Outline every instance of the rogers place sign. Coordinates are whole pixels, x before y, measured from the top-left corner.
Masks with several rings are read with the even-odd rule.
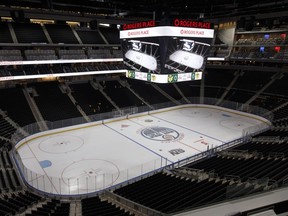
[[[155,27],[156,26],[155,21],[156,20],[149,20],[151,21],[146,21],[134,23],[124,24],[122,26],[122,30],[136,29],[141,28]]]
[[[197,28],[201,28],[210,29],[212,27],[210,22],[203,22],[188,20],[175,19],[173,23],[175,25],[173,26],[180,27],[184,27]]]

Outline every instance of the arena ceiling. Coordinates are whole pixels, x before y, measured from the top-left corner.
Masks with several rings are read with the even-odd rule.
[[[277,13],[281,11],[286,11],[288,7],[288,0],[247,0],[249,1],[241,0],[161,0],[80,0],[82,1],[72,0],[1,0],[0,5],[7,7],[21,7],[38,8],[46,10],[55,10],[70,11],[82,13],[87,13],[103,15],[113,17],[137,18],[150,19],[155,17],[164,15],[175,16],[185,18],[190,18],[194,19],[199,17],[205,19],[230,17],[268,13]]]

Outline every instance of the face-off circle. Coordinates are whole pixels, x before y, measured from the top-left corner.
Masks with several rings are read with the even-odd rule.
[[[187,116],[194,118],[208,118],[212,116],[212,113],[207,110],[198,108],[199,109],[195,108],[191,111],[191,109],[181,109],[180,112],[182,115]]]
[[[38,146],[40,150],[47,153],[56,154],[60,154],[74,151],[80,148],[84,145],[84,142],[82,138],[76,136],[66,135],[57,135],[59,136],[48,137],[50,138],[44,140],[40,142]]]
[[[65,184],[72,188],[74,187],[80,190],[86,190],[88,187],[88,190],[92,190],[104,188],[108,186],[113,185],[115,181],[119,178],[120,172],[118,166],[112,162],[107,160],[97,159],[84,159],[73,163],[69,165],[63,170],[62,175],[62,179]]]
[[[147,127],[141,130],[141,135],[146,138],[149,139],[157,141],[174,141],[180,138],[180,133],[175,130],[170,128],[162,127]]]
[[[247,124],[249,123],[240,120],[236,120],[230,119],[232,120],[226,120],[220,121],[220,123],[219,124],[224,127],[227,128],[234,130],[242,131],[244,129],[252,125]]]

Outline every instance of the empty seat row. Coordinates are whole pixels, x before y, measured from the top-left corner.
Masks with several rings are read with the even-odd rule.
[[[59,50],[58,53],[54,50],[24,50],[24,56],[22,56],[21,51],[22,50],[0,50],[0,61],[13,61],[34,60],[47,60],[68,59],[84,59],[91,58],[89,59],[98,58],[121,58],[122,54],[121,50],[116,50],[112,51],[103,49],[99,50],[88,50],[87,52],[87,56],[85,50],[77,49],[72,49],[70,50]]]
[[[115,193],[132,201],[164,213],[173,213],[200,206],[208,203],[220,201],[225,199],[227,187],[230,182],[225,182],[206,179],[201,181],[183,178],[177,176],[164,174],[165,173],[159,173],[142,180],[115,190],[114,193]]]
[[[101,201],[101,199],[97,196],[95,197],[82,199],[81,201],[82,207],[82,215],[85,216],[95,216],[93,215],[102,216],[124,216],[133,215],[135,214],[130,214],[129,212],[125,212],[122,208],[121,210],[120,207],[116,207],[116,206],[112,204],[107,201]]]
[[[34,205],[43,199],[39,196],[27,191],[21,191],[19,192],[14,192],[8,195],[7,194],[3,195],[0,199],[0,215],[14,215],[23,213],[26,209],[31,207],[33,203]]]
[[[14,31],[16,36],[17,43],[24,43],[45,44],[49,43],[48,39],[44,32],[46,28],[47,33],[52,41],[52,43],[59,44],[78,44],[81,42],[85,44],[105,44],[107,40],[107,42],[111,44],[120,44],[119,35],[119,30],[112,28],[101,28],[98,30],[79,29],[73,30],[69,25],[53,24],[46,24],[42,26],[40,24],[32,23],[4,23],[0,22],[0,33],[1,43],[12,43],[14,42],[11,35],[10,30],[8,25],[11,25],[11,27]],[[78,40],[75,34],[78,34],[80,40]],[[104,36],[105,40],[102,37]]]

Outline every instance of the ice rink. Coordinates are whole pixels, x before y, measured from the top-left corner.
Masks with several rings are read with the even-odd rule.
[[[126,117],[107,120],[47,131],[32,135],[16,144],[19,159],[18,162],[24,178],[32,187],[45,192],[54,194],[71,195],[90,193],[115,185],[173,163],[236,139],[243,136],[243,130],[253,127],[261,129],[270,127],[270,122],[262,117],[214,106],[202,105],[184,105],[151,112],[133,115]]]

